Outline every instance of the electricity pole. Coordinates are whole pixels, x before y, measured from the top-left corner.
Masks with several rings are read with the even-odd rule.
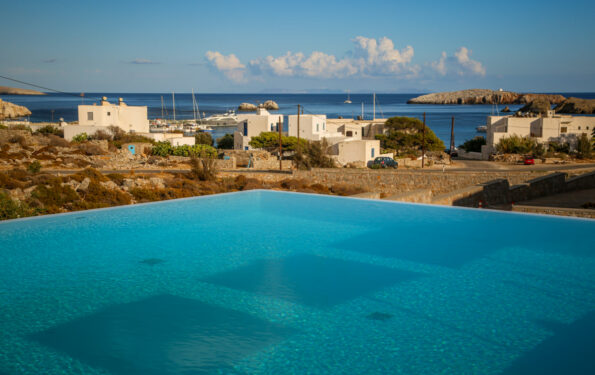
[[[283,125],[282,121],[282,117],[280,115],[278,124],[279,136],[279,166],[280,172],[282,169],[282,125]]]
[[[422,168],[424,168],[425,160],[425,134],[426,118],[426,114],[424,111],[423,115],[423,119],[422,136]]]
[[[454,116],[452,116],[451,129],[451,133],[450,148],[450,155],[451,159],[454,151],[454,143],[455,145],[454,136],[454,126],[455,120]]]

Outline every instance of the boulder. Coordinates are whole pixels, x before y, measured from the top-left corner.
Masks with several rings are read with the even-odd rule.
[[[571,97],[556,106],[554,109],[557,113],[578,114],[595,114],[595,99],[583,99]]]
[[[253,104],[249,103],[241,103],[238,107],[238,111],[245,112],[250,112],[255,111],[257,110],[257,106]]]
[[[16,118],[23,117],[31,115],[31,112],[26,107],[3,101],[4,100],[0,99],[0,120],[12,118]]]
[[[278,105],[275,101],[271,100],[268,100],[263,103],[263,107],[268,110],[279,110],[279,106]]]
[[[76,190],[79,191],[87,191],[88,188],[91,181],[90,178],[86,177],[81,183]]]
[[[152,185],[157,188],[161,189],[165,188],[164,180],[161,178],[157,177],[153,177],[149,179],[149,180],[151,184]]]
[[[110,181],[101,182],[100,184],[104,187],[111,190],[115,190],[118,189],[118,185],[114,182],[110,180]]]
[[[550,102],[544,99],[537,99],[527,104],[518,111],[523,113],[526,112],[543,115],[547,114],[547,111],[551,110],[551,106]]]

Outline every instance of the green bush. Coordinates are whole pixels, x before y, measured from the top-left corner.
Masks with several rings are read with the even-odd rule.
[[[79,143],[87,141],[89,137],[88,136],[85,132],[76,135],[72,138],[72,142]]]
[[[193,146],[186,145],[178,146],[173,147],[169,142],[158,142],[153,146],[152,153],[153,155],[162,156],[164,157],[169,155],[189,157],[189,156],[193,156],[201,158],[213,158],[217,156],[217,151],[214,147],[207,145],[201,144],[197,144]]]
[[[570,146],[568,142],[561,143],[553,141],[552,141],[548,143],[548,150],[549,152],[558,153],[563,153],[568,154],[570,151]]]
[[[63,130],[55,127],[51,125],[48,125],[38,129],[34,134],[46,135],[50,135],[50,134],[62,137],[64,136],[64,134]]]
[[[332,168],[336,167],[335,161],[330,155],[330,146],[325,138],[319,141],[306,142],[304,146],[298,150],[294,156],[294,163],[298,169],[304,169],[308,170],[312,168]]]
[[[222,137],[217,139],[217,148],[220,149],[233,149],[234,147],[234,138],[233,134],[226,134]]]
[[[0,192],[0,220],[14,219],[17,218],[35,215],[36,214],[35,210],[31,208],[25,203],[14,200],[7,194],[1,191]]]
[[[587,134],[583,133],[578,139],[577,146],[577,156],[582,159],[590,158],[593,150],[593,146],[591,141],[587,135]]]
[[[481,146],[486,145],[486,141],[485,137],[481,136],[477,136],[472,139],[468,140],[458,147],[468,152],[481,152]]]
[[[37,160],[34,161],[28,165],[27,170],[31,173],[35,174],[40,172],[42,167],[40,162]]]
[[[211,146],[213,146],[213,140],[212,135],[206,132],[200,132],[196,134],[195,135],[195,143],[197,144],[201,144]]]
[[[0,129],[7,129],[8,127],[1,123],[0,124]]]
[[[496,149],[498,152],[512,154],[527,154],[532,153],[539,149],[539,144],[534,138],[528,137],[522,137],[514,134],[509,137],[502,138],[496,146]]]

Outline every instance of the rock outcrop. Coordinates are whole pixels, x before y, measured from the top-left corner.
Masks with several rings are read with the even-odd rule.
[[[31,115],[31,112],[26,107],[17,105],[9,102],[6,102],[0,99],[0,120],[14,118],[22,117]]]
[[[278,105],[275,101],[271,100],[268,100],[263,103],[263,107],[268,110],[279,110],[279,106]]]
[[[529,113],[544,115],[547,114],[547,111],[551,110],[551,103],[544,99],[539,98],[527,104],[520,109],[519,112],[524,113],[528,112]]]
[[[238,111],[245,112],[251,112],[256,111],[257,107],[256,105],[249,103],[241,103],[238,107]]]
[[[595,114],[595,99],[583,99],[572,97],[562,102],[557,105],[554,109],[557,113],[578,114]]]
[[[543,99],[555,104],[560,103],[566,99],[561,95],[537,94],[524,94],[505,91],[500,91],[481,89],[473,89],[450,92],[434,93],[420,96],[409,100],[407,104],[524,104],[529,103],[537,99]]]
[[[38,91],[34,90],[17,88],[2,86],[0,86],[0,95],[46,95],[45,93]]]

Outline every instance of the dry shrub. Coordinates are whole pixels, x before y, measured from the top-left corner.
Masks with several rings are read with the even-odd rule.
[[[88,178],[93,182],[105,182],[111,180],[96,169],[91,167],[88,167],[83,170],[76,173],[71,176],[72,179],[81,182],[86,178]]]
[[[102,130],[98,130],[90,137],[88,138],[91,140],[107,140],[109,141],[113,139],[113,135],[110,133]]]
[[[123,174],[117,173],[114,173],[106,175],[107,178],[118,185],[122,185],[125,178]]]
[[[27,171],[21,168],[16,168],[7,172],[10,177],[21,181],[28,181],[30,176]]]
[[[310,185],[308,188],[315,192],[321,194],[330,194],[330,189],[326,186],[319,183],[317,183]]]
[[[70,147],[70,142],[61,137],[51,134],[47,136],[47,137],[49,141],[50,142],[48,142],[50,146],[59,147]]]
[[[307,187],[309,185],[302,179],[285,179],[280,182],[280,186],[284,189],[295,191],[298,191]]]
[[[84,168],[90,166],[91,164],[90,162],[76,158],[65,157],[64,159],[63,157],[63,165],[69,164],[73,164],[77,167]]]
[[[63,181],[62,178],[50,174],[46,174],[42,173],[43,174],[31,175],[30,180],[33,186],[34,185],[46,185],[59,184]]]
[[[87,143],[82,143],[78,145],[78,149],[82,151],[86,155],[90,156],[95,155],[102,155],[106,154],[106,151],[99,146],[95,144]]]
[[[73,208],[78,209],[86,209],[106,207],[130,204],[131,202],[131,196],[119,190],[115,190],[109,189],[103,186],[96,181],[92,181],[89,186],[86,192],[81,193],[82,199],[74,203]]]
[[[38,185],[32,193],[31,198],[41,203],[48,213],[55,213],[60,212],[65,208],[69,209],[71,204],[80,199],[78,195],[69,185],[61,186],[59,182],[55,182],[48,186],[44,184]]]
[[[0,188],[9,189],[23,188],[25,185],[24,183],[17,180],[8,175],[8,174],[0,172]]]
[[[215,160],[210,158],[201,158],[191,157],[190,162],[191,170],[191,174],[197,179],[201,181],[212,181],[216,179],[217,169],[215,164]]]
[[[348,196],[358,194],[365,192],[367,191],[360,186],[356,186],[344,184],[339,184],[331,186],[330,191],[334,194],[342,196]]]
[[[147,202],[164,200],[180,198],[194,196],[191,192],[181,189],[177,189],[167,188],[163,189],[151,188],[134,188],[129,191],[137,202]]]

